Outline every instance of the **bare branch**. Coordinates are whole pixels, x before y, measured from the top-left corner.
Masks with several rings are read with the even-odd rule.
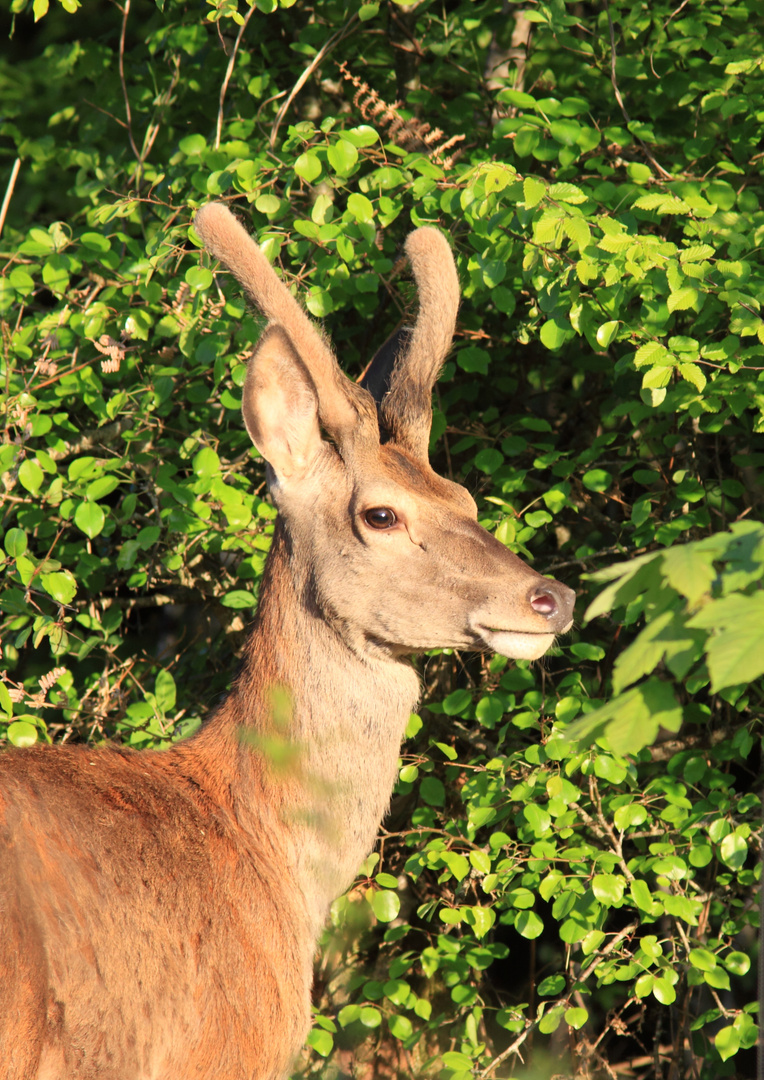
[[[358,14],[354,13],[343,27],[328,39],[296,82],[285,101],[280,108],[272,128],[269,143],[272,150],[275,145],[278,130],[292,102],[318,66],[335,45],[349,35],[359,18]]]
[[[0,234],[1,236],[5,220],[15,186],[16,180],[19,173],[21,162],[21,158],[16,158],[13,166],[0,212]]]
[[[220,92],[216,131],[215,149],[219,148],[222,131],[224,101],[232,74],[238,50],[248,23],[256,9],[256,4],[252,3],[239,29],[229,60]]]

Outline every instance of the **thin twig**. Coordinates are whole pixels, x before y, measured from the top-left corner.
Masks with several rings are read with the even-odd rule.
[[[249,21],[256,9],[256,3],[253,3],[244,17],[234,44],[220,91],[215,144],[215,149],[219,148],[222,134],[223,114],[224,102],[227,90],[232,74],[238,50],[245,31]]]
[[[604,948],[598,950],[589,964],[575,979],[576,984],[580,984],[586,980],[602,959],[613,951],[623,939],[633,933],[638,927],[638,922],[634,921],[617,933],[607,944]],[[485,1080],[503,1062],[516,1053],[531,1033],[539,1024],[541,1017],[528,1025],[513,1043],[498,1055],[479,1075],[479,1080]],[[564,1004],[568,1003],[569,999],[565,998]]]
[[[611,57],[610,68],[611,82],[616,100],[626,121],[627,125],[631,122],[618,86],[616,70],[616,51],[614,25],[611,17],[609,3],[605,0],[604,4],[608,21],[611,49]],[[645,142],[635,136],[643,152],[660,176],[668,180],[674,180],[673,176],[660,165]]]
[[[14,191],[16,180],[20,169],[21,161],[20,157],[15,159],[10,178],[8,183],[0,212],[0,234],[1,236],[8,208]]]
[[[292,102],[318,66],[335,45],[347,37],[359,19],[358,13],[354,13],[342,28],[336,32],[327,40],[297,81],[279,110],[272,128],[269,142],[270,148],[274,148],[279,128]]]
[[[132,118],[124,70],[124,53],[127,22],[131,0],[124,0],[123,15],[119,44],[118,61],[119,75],[125,104],[126,120],[129,141],[134,154],[140,165],[141,158],[132,130]]]

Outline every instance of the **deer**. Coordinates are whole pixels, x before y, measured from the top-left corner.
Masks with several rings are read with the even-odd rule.
[[[478,523],[476,503],[464,487],[433,472],[428,457],[433,385],[455,334],[459,282],[449,242],[436,227],[417,227],[405,244],[420,300],[413,326],[399,329],[379,348],[359,382],[345,375],[330,345],[231,210],[215,201],[198,210],[193,224],[208,253],[230,270],[267,321],[248,363],[242,398],[243,423],[265,464],[269,489],[278,512],[254,621],[231,691],[194,734],[164,750],[133,750],[115,745],[34,746],[0,752],[0,1078],[10,1080],[284,1080],[309,1031],[313,962],[331,903],[349,887],[374,844],[396,780],[401,742],[421,685],[412,657],[439,646],[537,660],[572,623],[575,592],[531,568]]]

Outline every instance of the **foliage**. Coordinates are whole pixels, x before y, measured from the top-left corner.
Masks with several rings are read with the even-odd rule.
[[[229,198],[328,331],[353,376],[403,315],[412,294],[398,252],[411,226],[434,221],[451,235],[464,293],[456,345],[436,390],[432,463],[476,494],[482,522],[537,567],[581,588],[590,619],[539,666],[434,653],[423,666],[427,701],[411,722],[392,814],[352,893],[337,902],[317,973],[316,1022],[299,1076],[504,1076],[521,1074],[520,1052],[536,1075],[606,1076],[619,1063],[638,1076],[724,1077],[749,1073],[756,1024],[751,953],[757,924],[759,723],[761,718],[764,413],[762,142],[764,74],[755,0],[592,7],[552,0],[502,8],[485,0],[411,4],[208,0],[206,11],[183,0],[88,6],[13,0],[8,46],[0,61],[2,174],[21,162],[0,241],[4,403],[0,709],[9,742],[113,738],[137,747],[162,746],[192,731],[226,685],[255,599],[275,515],[238,412],[244,364],[260,328],[235,288],[200,255],[189,219],[208,197]]]

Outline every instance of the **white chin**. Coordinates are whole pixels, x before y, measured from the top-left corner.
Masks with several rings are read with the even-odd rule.
[[[495,652],[508,658],[532,660],[537,659],[544,655],[555,641],[555,634],[543,634],[506,631],[495,631],[483,629],[481,635],[487,646]]]

